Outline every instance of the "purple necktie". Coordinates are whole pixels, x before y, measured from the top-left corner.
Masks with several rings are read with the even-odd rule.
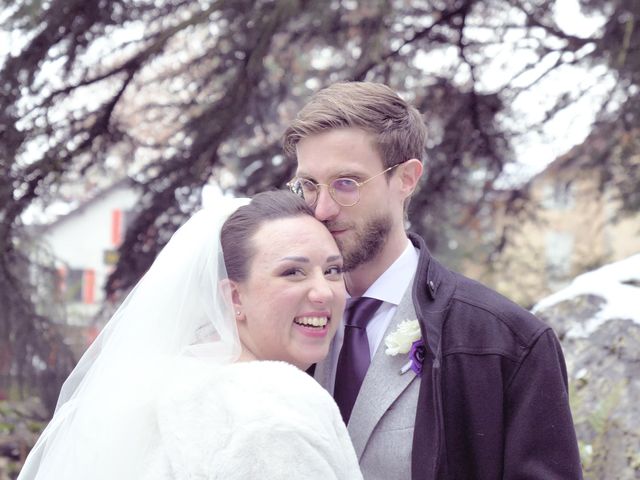
[[[344,423],[348,423],[354,404],[370,362],[370,354],[368,340],[366,333],[366,327],[369,321],[382,302],[381,300],[365,297],[361,297],[350,303],[345,312],[344,321],[345,328],[343,344],[339,355],[336,372],[334,392],[334,398],[339,407]]]

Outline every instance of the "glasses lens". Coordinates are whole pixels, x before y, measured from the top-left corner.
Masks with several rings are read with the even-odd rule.
[[[294,179],[287,183],[287,185],[292,193],[293,193],[303,198],[303,194],[301,188],[300,182],[296,179]]]
[[[355,180],[348,178],[338,178],[331,182],[330,189],[333,197],[336,202],[343,206],[351,206],[356,204],[359,199],[359,188],[358,184]]]
[[[314,203],[316,199],[318,186],[311,181],[306,179],[294,179],[290,184],[290,188],[292,192],[302,197],[310,205]]]

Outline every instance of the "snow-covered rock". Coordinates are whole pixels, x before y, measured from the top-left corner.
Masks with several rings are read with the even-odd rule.
[[[553,327],[562,342],[571,386],[571,403],[582,454],[586,478],[631,480],[640,478],[640,254],[579,276],[566,288],[544,299],[534,307],[534,313]]]

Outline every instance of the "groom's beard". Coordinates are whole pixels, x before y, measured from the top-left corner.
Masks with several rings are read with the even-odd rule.
[[[377,217],[372,218],[362,225],[353,225],[352,230],[347,233],[348,238],[336,238],[334,237],[343,257],[344,271],[350,271],[374,259],[383,249],[392,226],[390,215],[386,214],[382,214]],[[329,222],[325,222],[328,228],[332,229],[332,224]]]

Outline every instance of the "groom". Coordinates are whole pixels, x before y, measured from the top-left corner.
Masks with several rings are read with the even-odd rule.
[[[382,84],[356,82],[335,84],[315,94],[285,132],[283,144],[288,157],[297,160],[297,173],[288,185],[314,208],[316,217],[327,225],[341,249],[347,272],[344,279],[350,296],[343,328],[339,329],[327,359],[316,366],[315,378],[334,395],[348,427],[365,479],[576,479],[582,478],[577,444],[569,407],[566,370],[561,348],[552,330],[528,312],[488,288],[447,269],[430,254],[422,238],[404,230],[406,208],[423,172],[422,158],[427,131],[419,112]],[[403,327],[416,327],[418,336],[405,338],[419,349],[412,362],[409,353],[390,355],[383,340],[396,331],[403,320]]]

